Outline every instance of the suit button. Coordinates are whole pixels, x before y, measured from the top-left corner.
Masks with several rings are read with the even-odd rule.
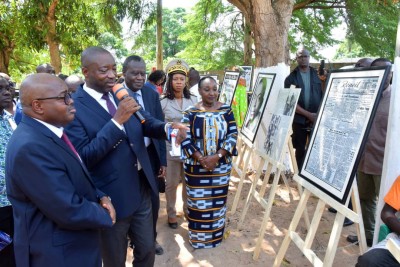
[[[131,145],[129,146],[134,147],[134,144],[132,143],[129,144]]]
[[[134,166],[137,167],[138,165],[139,164],[135,163]]]

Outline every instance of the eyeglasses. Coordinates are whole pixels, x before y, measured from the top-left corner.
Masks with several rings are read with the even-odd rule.
[[[66,92],[64,96],[59,96],[43,98],[38,98],[35,100],[44,100],[55,99],[60,100],[62,99],[66,105],[69,105],[71,101],[71,93],[67,92]]]

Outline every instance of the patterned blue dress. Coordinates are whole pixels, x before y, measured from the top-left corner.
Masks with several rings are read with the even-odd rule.
[[[188,201],[189,241],[194,248],[210,248],[218,246],[221,242],[223,238],[225,223],[226,205],[231,169],[231,163],[232,157],[237,155],[236,145],[237,135],[237,128],[233,113],[230,107],[224,104],[217,110],[208,111],[200,110],[195,107],[190,107],[184,112],[182,122],[189,123],[190,127],[188,134],[187,139],[182,142],[182,158],[184,161],[186,185],[188,196]],[[221,158],[213,172],[203,169],[200,163],[191,157],[194,152],[199,151],[203,156],[214,155],[221,148],[228,151],[227,155]]]

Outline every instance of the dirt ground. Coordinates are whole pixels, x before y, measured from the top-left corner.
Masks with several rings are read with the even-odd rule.
[[[225,230],[225,239],[219,247],[211,249],[193,249],[188,241],[187,223],[181,214],[178,220],[179,227],[175,230],[168,227],[165,206],[165,195],[160,193],[161,205],[158,223],[158,241],[164,249],[164,254],[156,257],[155,266],[169,266],[202,267],[217,266],[229,267],[250,266],[271,266],[280,247],[298,204],[299,198],[295,181],[289,181],[291,189],[294,194],[294,199],[290,203],[289,193],[284,184],[279,185],[267,227],[262,246],[262,250],[258,259],[253,261],[253,254],[261,225],[264,212],[260,204],[253,198],[241,230],[236,228],[251,184],[248,179],[244,185],[237,212],[232,215],[230,211],[237,189],[239,179],[233,175],[231,179],[228,200],[227,224]],[[359,252],[359,246],[346,242],[346,236],[350,234],[356,234],[356,229],[353,225],[343,228],[333,266],[344,267],[355,265]],[[323,215],[312,246],[313,251],[323,260],[326,249],[332,228],[335,214],[328,212],[327,208]],[[281,266],[313,266],[310,262],[305,258],[295,244],[291,242]],[[308,203],[308,210],[311,219],[317,202],[316,198],[311,197]],[[304,238],[307,232],[302,219],[296,231]],[[132,250],[128,248],[128,254],[126,266],[132,266]],[[179,213],[182,214],[182,202],[177,204]]]

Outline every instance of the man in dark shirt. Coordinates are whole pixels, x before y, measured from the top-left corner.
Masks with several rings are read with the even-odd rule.
[[[310,130],[317,117],[318,109],[322,99],[322,84],[317,72],[316,69],[309,66],[310,52],[303,48],[296,53],[296,57],[298,65],[285,80],[284,84],[286,89],[293,85],[297,88],[301,88],[300,96],[296,107],[296,111],[292,127],[293,131],[292,138],[293,147],[295,148],[296,152],[295,152],[298,168],[301,169],[305,155],[307,140],[310,136]]]

